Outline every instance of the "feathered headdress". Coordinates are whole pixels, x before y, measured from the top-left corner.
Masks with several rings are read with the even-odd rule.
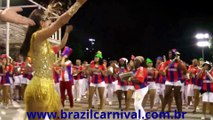
[[[43,18],[45,20],[49,19],[53,20],[57,18],[57,17],[61,15],[69,9],[72,3],[71,0],[34,0],[34,1],[43,6],[45,10]]]

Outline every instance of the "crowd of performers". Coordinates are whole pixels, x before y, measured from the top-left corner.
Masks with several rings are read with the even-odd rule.
[[[145,59],[141,56],[134,57],[132,54],[130,61],[126,58],[120,58],[117,62],[116,60],[108,61],[104,60],[100,51],[96,53],[94,60],[89,63],[85,61],[82,62],[79,58],[73,64],[68,58],[73,49],[65,46],[63,53],[54,64],[53,71],[53,75],[55,84],[55,88],[60,96],[63,107],[65,106],[65,100],[68,98],[70,104],[70,108],[74,108],[74,102],[78,102],[88,97],[88,106],[90,110],[96,105],[98,97],[100,108],[98,109],[103,110],[105,105],[113,105],[113,96],[116,95],[119,104],[118,109],[129,110],[132,102],[136,111],[140,110],[142,115],[145,115],[144,108],[149,98],[150,104],[150,111],[155,111],[161,108],[161,111],[165,111],[166,105],[168,105],[168,111],[172,111],[171,106],[174,96],[177,110],[178,111],[182,112],[182,108],[183,104],[186,104],[186,110],[189,106],[193,106],[193,113],[196,113],[200,101],[200,97],[202,94],[203,114],[206,115],[207,108],[209,108],[210,114],[213,115],[213,73],[212,64],[207,61],[205,63],[202,58],[198,59],[193,59],[190,66],[180,59],[180,54],[177,50],[173,49],[168,52],[168,59],[160,56],[156,58],[156,61],[152,61],[150,58]],[[24,62],[20,57],[19,61],[13,61],[10,57],[5,54],[2,54],[0,64],[0,92],[1,96],[0,101],[5,108],[8,108],[8,104],[13,101],[21,101],[24,97],[24,92],[33,75],[32,62],[31,58],[29,56]],[[122,100],[125,99],[125,108],[122,107]]]
[[[113,105],[113,95],[117,95],[119,109],[123,109],[122,104],[122,100],[125,99],[125,110],[129,110],[131,103],[134,103],[134,107],[136,111],[140,110],[142,116],[145,116],[144,106],[147,104],[147,100],[150,99],[150,111],[156,111],[155,105],[161,108],[161,111],[165,111],[166,106],[168,105],[168,111],[171,111],[171,105],[174,96],[176,105],[177,111],[182,112],[183,103],[186,103],[187,108],[191,105],[193,105],[193,113],[196,113],[200,102],[200,96],[202,96],[202,110],[205,118],[207,107],[208,106],[212,120],[213,120],[213,73],[212,64],[202,59],[193,59],[191,65],[188,65],[180,59],[180,53],[174,49],[170,50],[168,53],[168,58],[162,57],[157,57],[155,63],[149,58],[146,59],[141,56],[132,56],[130,60],[126,58],[122,58],[117,61],[108,61],[104,60],[100,51],[96,54],[93,61],[89,63],[86,61],[76,60],[76,63],[72,63],[68,58],[71,52],[71,48],[65,47],[62,56],[57,60],[52,68],[55,88],[60,96],[62,105],[65,106],[64,102],[67,95],[70,103],[70,108],[74,107],[74,101],[79,102],[84,98],[88,97],[88,106],[91,110],[96,104],[95,97],[99,98],[100,104],[99,110],[104,110],[104,104]],[[49,74],[47,75],[50,65],[49,61],[51,60],[52,55],[48,51],[50,47],[45,47],[50,44],[44,41],[49,37],[57,30],[68,22],[71,18],[86,1],[87,0],[77,0],[77,2],[62,15],[50,27],[50,21],[43,15],[44,13],[40,10],[36,10],[32,12],[31,19],[18,15],[17,12],[23,10],[20,8],[9,8],[5,10],[0,10],[0,20],[21,24],[36,26],[34,29],[39,32],[36,34],[28,34],[23,45],[25,49],[21,53],[26,57],[28,54],[33,56],[34,63],[29,56],[24,62],[21,58],[19,61],[13,61],[9,56],[2,54],[0,58],[0,101],[4,108],[8,108],[8,104],[14,100],[15,101],[23,100],[24,94],[26,97],[27,111],[31,111],[42,106],[47,107],[41,110],[45,109],[49,111],[61,107],[57,102],[57,96],[53,93],[42,93],[42,91],[46,91],[53,92],[51,88],[52,83],[47,80],[49,80]],[[32,38],[32,41],[39,38],[42,44],[38,44],[37,40],[31,45],[28,38]],[[31,49],[35,47],[41,48],[35,52]],[[63,40],[60,50],[67,40]],[[51,107],[46,105],[54,104],[55,106]],[[28,86],[27,93],[24,89]],[[47,98],[51,103],[46,103]],[[37,69],[33,70],[33,64]],[[40,31],[40,28],[47,28]],[[41,96],[36,94],[38,93],[42,94]],[[33,46],[30,50],[29,46]],[[40,91],[36,91],[37,87]],[[40,106],[36,104],[40,102]],[[41,62],[39,66],[38,61]],[[67,39],[67,33],[65,38]],[[33,80],[33,76],[36,78]]]

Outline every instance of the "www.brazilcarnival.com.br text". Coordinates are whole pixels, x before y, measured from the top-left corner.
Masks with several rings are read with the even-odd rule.
[[[186,112],[180,112],[174,111],[173,113],[165,112],[146,112],[146,115],[144,116],[141,115],[139,110],[138,114],[139,113],[138,115],[137,112],[126,112],[122,111],[118,112],[96,112],[91,110],[84,112],[66,112],[62,110],[61,111],[60,115],[59,115],[55,112],[27,112],[26,114],[28,118],[29,119],[33,119],[37,118],[40,119],[44,119],[47,117],[50,119],[81,119],[79,120],[86,119],[110,119],[108,120],[117,119],[137,119],[139,118],[146,119],[144,118],[149,119],[184,119],[186,114]]]

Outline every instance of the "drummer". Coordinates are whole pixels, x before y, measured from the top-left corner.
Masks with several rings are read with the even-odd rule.
[[[118,77],[118,84],[116,90],[117,88],[117,96],[119,104],[119,109],[122,109],[121,103],[122,97],[122,93],[124,93],[125,97],[125,102],[126,106],[125,110],[128,110],[130,106],[130,102],[132,94],[132,90],[134,90],[134,88],[132,82],[128,82],[128,80],[122,80],[120,79],[122,78]],[[119,68],[117,72],[118,76],[122,75],[124,73],[125,73],[129,72],[127,66],[128,61],[127,58],[121,58],[119,61]]]
[[[148,91],[148,85],[146,80],[148,73],[147,69],[142,65],[146,65],[142,63],[144,63],[144,58],[141,56],[137,56],[134,61],[134,65],[136,70],[136,72],[133,77],[132,80],[132,81],[134,85],[135,91],[132,97],[134,98],[134,103],[135,111],[137,112],[141,112],[141,116],[140,118],[138,115],[138,119],[142,120],[141,119],[142,116],[143,120],[144,119],[146,118],[144,109],[142,105],[143,100]]]
[[[154,101],[155,101],[156,89],[156,85],[157,71],[153,66],[153,61],[151,59],[147,58],[146,60],[146,64],[148,67],[147,66],[148,73],[147,80],[149,85],[148,86],[149,88],[148,93],[145,97],[143,104],[143,107],[145,107],[148,96],[149,94],[150,100],[150,110],[153,111]]]

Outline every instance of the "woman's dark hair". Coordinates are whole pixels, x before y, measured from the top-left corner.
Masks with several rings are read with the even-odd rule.
[[[98,63],[99,65],[103,65],[103,59],[99,58],[99,62]],[[97,63],[96,61],[95,64]]]
[[[172,53],[172,55],[170,59],[174,59],[176,56],[175,52],[173,52],[172,48],[171,50],[170,49],[168,53],[172,52],[170,53]],[[169,57],[169,56],[168,55],[168,57]]]
[[[140,65],[145,68],[147,68],[147,65],[145,61],[143,61]]]
[[[119,67],[123,67],[122,66],[126,69],[127,69],[127,62],[125,60],[124,65],[121,65],[119,61]]]
[[[30,43],[33,32],[34,34],[38,29],[39,31],[40,25],[40,21],[44,20],[43,19],[44,11],[41,9],[37,9],[35,10],[30,14],[29,18],[33,20],[34,20],[34,21],[36,25],[32,26],[29,26],[27,31],[26,34],[24,42],[21,47],[20,52],[21,55],[25,58],[26,58],[30,48]]]
[[[136,66],[135,65],[136,70],[138,67],[142,67],[147,68],[147,65],[145,59],[144,61]]]

